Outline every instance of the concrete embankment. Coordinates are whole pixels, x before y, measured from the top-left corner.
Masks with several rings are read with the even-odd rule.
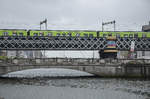
[[[104,59],[82,59],[76,58],[78,59],[62,58],[48,58],[42,59],[39,58],[35,59],[17,59],[1,60],[0,63],[0,74],[4,74],[15,71],[23,70],[27,69],[44,68],[61,68],[78,70],[83,71],[94,74],[99,76],[108,77],[150,77],[150,60],[138,59]]]

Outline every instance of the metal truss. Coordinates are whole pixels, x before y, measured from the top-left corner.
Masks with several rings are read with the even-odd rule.
[[[150,38],[117,38],[116,45],[117,43],[117,49],[120,50],[130,50],[131,46],[131,42],[134,41],[135,43],[135,50],[138,51],[150,51]]]
[[[73,37],[0,37],[0,49],[3,50],[7,49],[8,50],[95,50],[104,49],[106,46],[106,39],[104,38],[89,38]]]
[[[8,37],[4,36],[6,37],[0,37],[0,50],[103,50],[107,45],[107,39],[105,38],[92,38],[74,37]],[[146,51],[150,50],[150,38],[117,38],[116,45],[117,43],[117,49],[120,50],[130,50],[131,42],[131,41],[135,41],[135,50],[137,50],[142,51],[142,50]]]

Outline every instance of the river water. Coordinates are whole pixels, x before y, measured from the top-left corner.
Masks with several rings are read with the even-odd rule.
[[[76,78],[27,78],[29,79],[21,78],[0,78],[0,99],[150,99],[150,80],[136,79],[124,79],[108,78],[88,77],[80,77]]]

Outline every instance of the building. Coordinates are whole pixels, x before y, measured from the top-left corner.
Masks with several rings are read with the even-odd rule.
[[[10,58],[27,58],[27,56],[25,52],[23,51],[7,51],[7,57]]]
[[[19,58],[43,58],[43,56],[42,51],[7,51],[7,55],[5,55],[9,58],[16,58],[14,57]]]
[[[149,25],[143,25],[142,27],[142,31],[146,32],[150,32],[150,23],[149,21]]]
[[[0,50],[0,56],[6,56],[7,55],[7,51],[5,50]]]
[[[43,56],[42,51],[33,51],[33,58],[43,58]]]

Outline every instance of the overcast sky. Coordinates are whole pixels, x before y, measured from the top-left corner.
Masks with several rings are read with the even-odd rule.
[[[105,22],[109,21],[116,20],[117,24],[117,30],[141,30],[141,26],[145,24],[148,24],[148,21],[150,21],[150,0],[0,0],[0,28],[14,28],[39,29],[39,23],[40,21],[45,19],[46,17],[48,20],[48,29],[76,29],[101,30],[101,25],[102,21]],[[105,26],[105,30],[113,30],[112,26]]]

